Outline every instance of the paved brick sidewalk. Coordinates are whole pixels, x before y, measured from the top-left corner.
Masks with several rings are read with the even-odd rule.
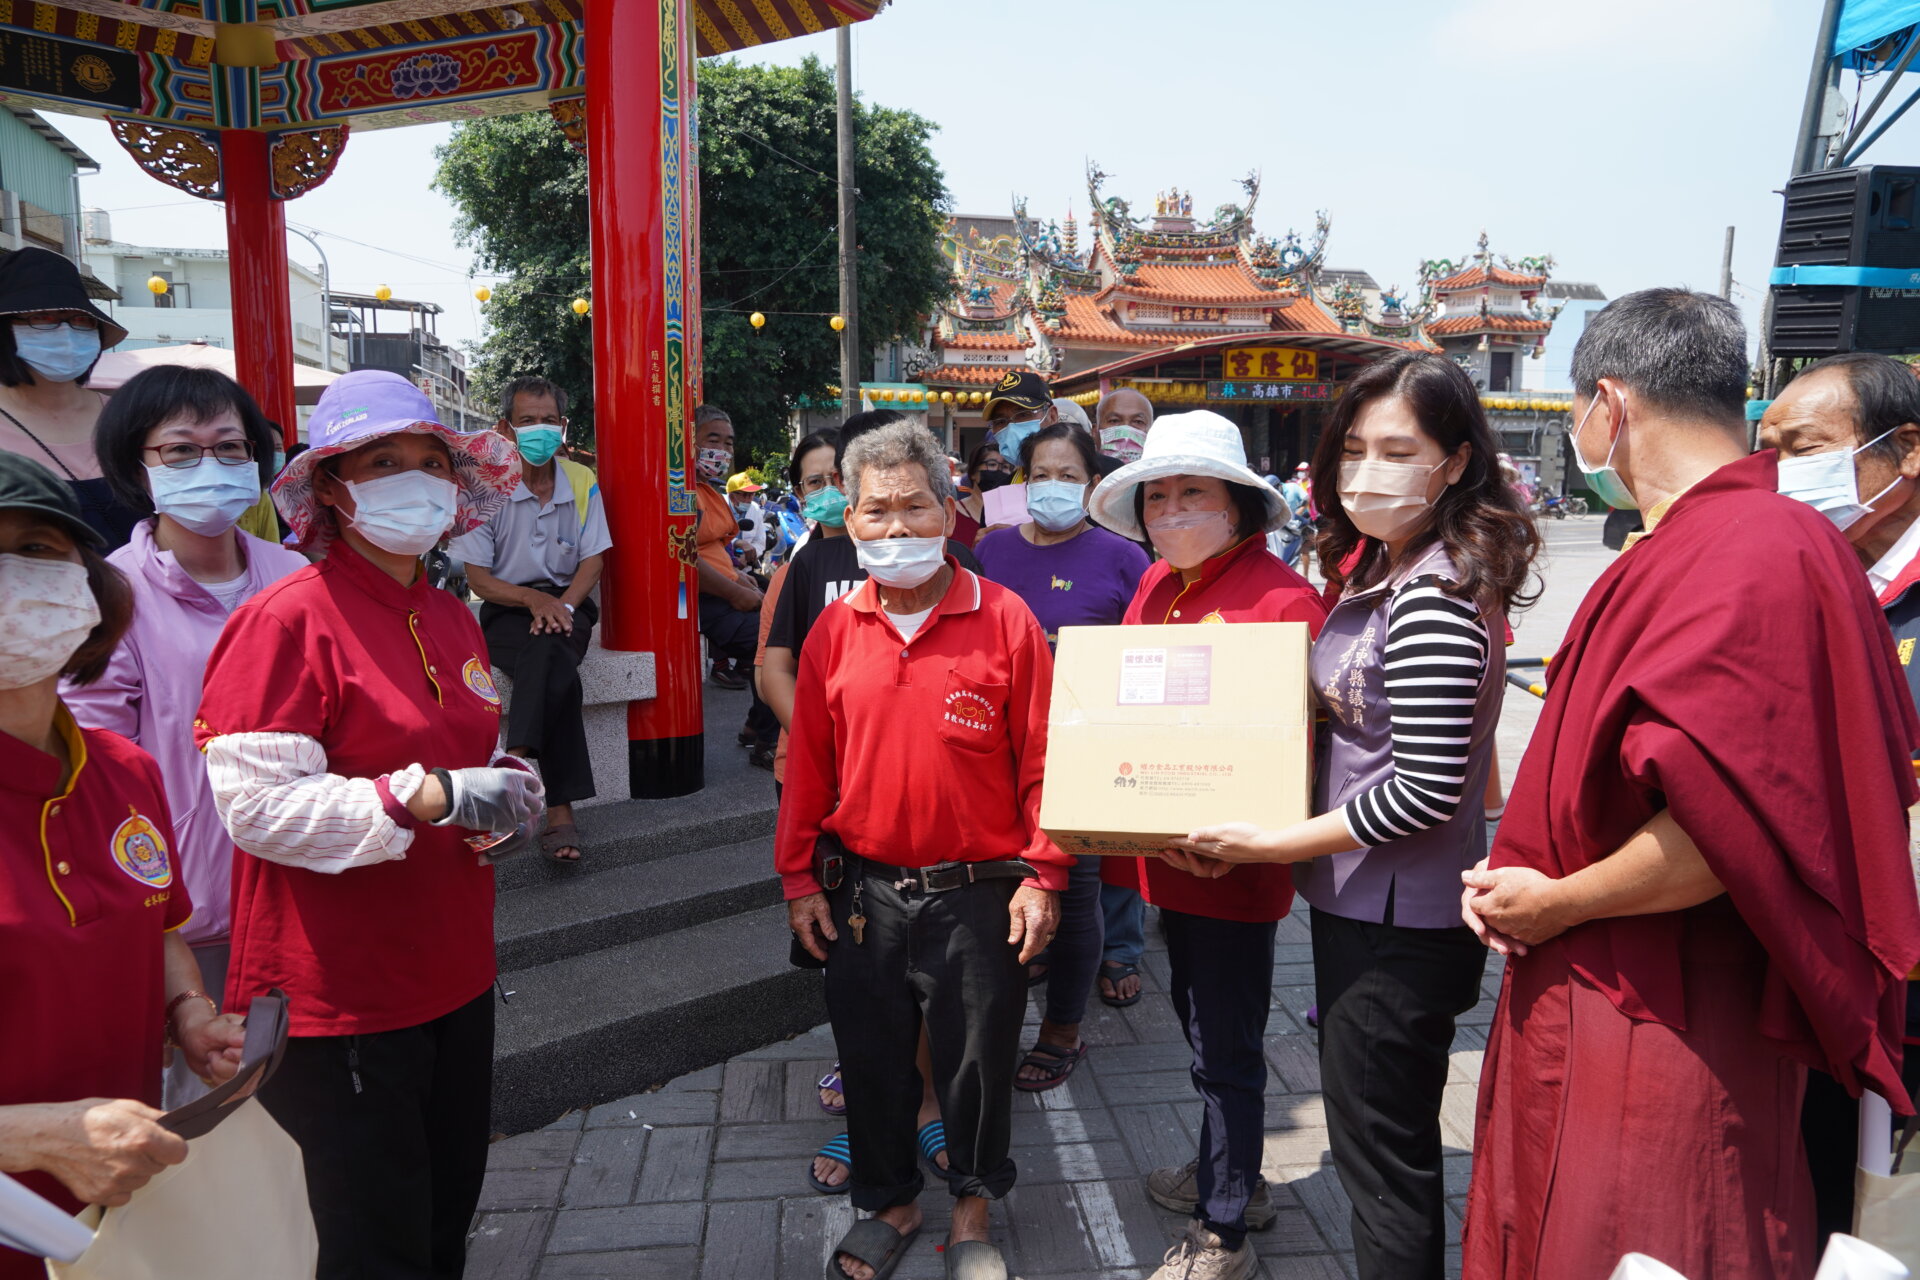
[[[841,1129],[816,1106],[814,1083],[832,1062],[832,1042],[824,1028],[671,1082],[658,1091],[565,1116],[544,1130],[501,1140],[493,1148],[467,1275],[472,1280],[818,1279],[829,1250],[854,1217],[846,1198],[814,1194],[802,1178],[808,1156]],[[1184,1163],[1194,1152],[1200,1111],[1186,1072],[1189,1056],[1166,994],[1166,955],[1151,924],[1141,1003],[1118,1011],[1094,1001],[1084,1033],[1094,1049],[1066,1086],[1042,1095],[1017,1094],[1014,1145],[1020,1183],[995,1214],[996,1237],[1021,1280],[1133,1280],[1150,1275],[1183,1224],[1145,1198],[1141,1177],[1155,1167]],[[1268,1280],[1336,1280],[1352,1274],[1347,1202],[1329,1163],[1314,1039],[1303,1018],[1312,1001],[1310,949],[1304,907],[1280,926],[1267,1054],[1270,1068],[1265,1164],[1281,1213],[1270,1229],[1251,1236]],[[1500,971],[1491,956],[1482,1002],[1460,1026],[1443,1116],[1454,1232],[1468,1176],[1474,1086]],[[940,1278],[947,1209],[944,1187],[921,1199],[928,1221],[896,1275],[901,1280]],[[1031,1003],[1028,1042],[1040,1014]]]

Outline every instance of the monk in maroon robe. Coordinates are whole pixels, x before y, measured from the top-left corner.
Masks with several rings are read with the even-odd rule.
[[[1745,337],[1726,303],[1682,290],[1653,290],[1625,297],[1591,319],[1575,357],[1576,449],[1597,490],[1639,500],[1649,529],[1595,582],[1552,665],[1549,692],[1486,868],[1467,873],[1467,919],[1510,958],[1482,1069],[1462,1272],[1473,1280],[1602,1280],[1628,1251],[1644,1252],[1695,1280],[1805,1280],[1815,1269],[1812,1195],[1797,1123],[1807,1064],[1827,1070],[1852,1092],[1870,1087],[1909,1112],[1899,1073],[1905,975],[1920,956],[1920,907],[1908,858],[1907,806],[1917,798],[1910,758],[1920,732],[1887,631],[1845,538],[1812,508],[1778,494],[1775,455],[1744,456]]]

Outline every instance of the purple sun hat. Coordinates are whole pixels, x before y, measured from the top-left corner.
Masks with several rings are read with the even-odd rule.
[[[435,435],[448,446],[460,491],[452,533],[456,536],[480,526],[507,501],[522,477],[520,460],[512,445],[491,430],[462,434],[438,422],[430,397],[401,375],[381,370],[357,370],[340,377],[324,390],[308,424],[310,447],[288,463],[271,487],[274,504],[293,531],[299,550],[321,551],[337,533],[333,515],[315,499],[314,476],[321,462],[385,436],[403,432]]]

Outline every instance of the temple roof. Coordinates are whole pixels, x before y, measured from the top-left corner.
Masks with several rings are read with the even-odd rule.
[[[1544,334],[1552,328],[1550,319],[1498,313],[1469,314],[1450,315],[1428,320],[1425,325],[1426,332],[1432,337],[1444,337],[1480,333]]]
[[[1448,291],[1483,286],[1489,284],[1525,289],[1539,289],[1548,281],[1548,275],[1523,273],[1496,266],[1477,265],[1471,268],[1431,281],[1431,287],[1436,291]]]
[[[1204,304],[1247,302],[1271,303],[1281,296],[1278,284],[1265,282],[1239,262],[1196,264],[1142,261],[1132,275],[1116,280],[1105,293],[1152,300]]]

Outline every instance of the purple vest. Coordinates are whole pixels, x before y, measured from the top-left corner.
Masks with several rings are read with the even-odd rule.
[[[1394,925],[1422,928],[1460,927],[1461,873],[1487,855],[1483,799],[1504,692],[1505,630],[1503,614],[1482,614],[1490,640],[1489,660],[1475,706],[1464,793],[1452,818],[1430,829],[1367,849],[1355,849],[1293,865],[1296,890],[1315,910],[1371,923],[1384,923],[1391,895]],[[1393,775],[1390,713],[1383,685],[1386,634],[1392,599],[1399,588],[1414,578],[1431,575],[1451,581],[1456,571],[1444,546],[1436,543],[1425,555],[1366,592],[1344,595],[1332,610],[1311,650],[1310,670],[1319,704],[1329,717],[1318,743],[1314,812],[1326,813]]]

